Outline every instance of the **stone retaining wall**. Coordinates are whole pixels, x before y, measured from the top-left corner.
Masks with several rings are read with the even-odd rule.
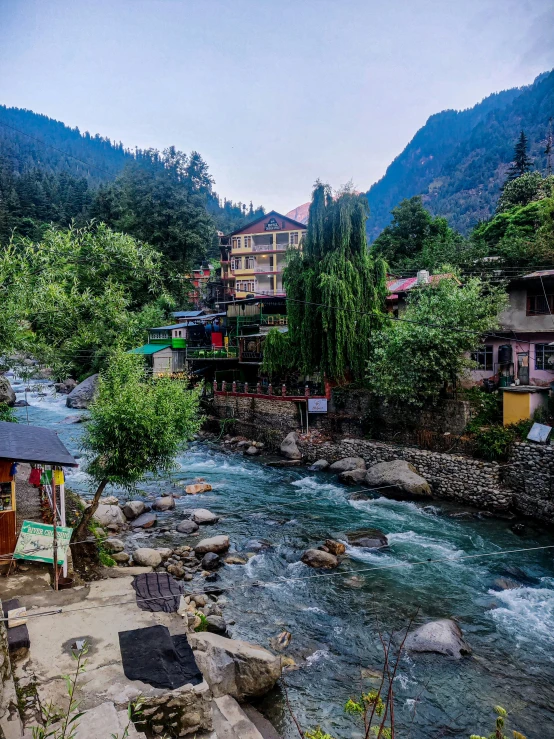
[[[527,515],[554,523],[554,447],[527,443],[516,443],[508,463],[502,470],[504,485],[513,491],[513,505],[515,509]]]
[[[428,480],[435,496],[490,510],[505,511],[513,506],[513,491],[501,483],[502,468],[497,463],[489,463],[463,456],[433,452],[412,447],[404,447],[381,442],[357,439],[343,439],[336,442],[313,443],[300,440],[298,446],[307,461],[313,462],[321,458],[333,462],[345,457],[359,456],[363,458],[368,466],[383,461],[403,459],[414,465],[420,474]]]

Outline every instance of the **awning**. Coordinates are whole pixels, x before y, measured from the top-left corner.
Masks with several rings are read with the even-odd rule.
[[[78,467],[78,463],[69,452],[54,431],[45,428],[9,422],[0,422],[0,459],[18,462],[29,462],[74,467]]]
[[[160,351],[171,347],[170,342],[165,344],[147,344],[137,348],[128,351],[130,353],[144,355],[151,355],[156,353]]]

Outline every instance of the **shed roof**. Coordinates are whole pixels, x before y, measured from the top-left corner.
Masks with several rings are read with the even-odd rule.
[[[156,353],[160,351],[171,347],[171,343],[166,343],[162,344],[147,344],[137,348],[128,351],[130,353],[144,355],[151,355]]]
[[[205,312],[202,310],[196,310],[194,311],[177,311],[172,313],[173,317],[178,318],[193,318],[201,315]]]
[[[534,272],[523,276],[524,279],[535,278],[546,277],[550,277],[554,276],[554,270],[550,269],[551,270],[543,270]]]
[[[398,293],[403,293],[422,285],[418,285],[418,280],[417,275],[413,277],[403,278],[399,278],[387,281],[387,289],[389,293],[388,300],[394,299],[398,299]],[[437,284],[440,280],[449,278],[458,279],[451,273],[443,273],[445,274],[429,275],[429,284]]]
[[[77,467],[78,463],[67,449],[54,431],[45,428],[9,422],[0,422],[0,459],[15,461],[49,464],[64,466]]]

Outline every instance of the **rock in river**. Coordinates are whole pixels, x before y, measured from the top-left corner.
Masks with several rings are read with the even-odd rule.
[[[262,647],[242,641],[232,640],[213,633],[191,633],[187,635],[198,665],[214,696],[232,695],[237,701],[245,701],[251,698],[265,694],[274,686],[281,674],[280,659]]]
[[[156,524],[157,518],[156,514],[151,512],[147,513],[143,513],[139,517],[132,521],[131,526],[134,528],[141,528],[145,529],[153,527]]]
[[[318,568],[331,569],[336,568],[339,564],[337,557],[330,553],[315,549],[307,549],[301,557],[301,561],[305,564],[313,568]]]
[[[131,520],[135,519],[143,513],[145,509],[145,505],[143,501],[135,500],[137,501],[130,501],[124,504],[122,508],[124,514],[127,518]]]
[[[103,547],[107,552],[112,553],[121,553],[124,549],[124,543],[120,540],[115,538],[111,538],[103,541]]]
[[[5,377],[0,375],[0,402],[12,407],[14,406],[16,399],[16,395],[14,391],[11,386],[9,379]]]
[[[353,470],[357,469],[362,470],[366,469],[365,461],[359,457],[348,457],[337,461],[330,465],[329,471],[336,472],[344,472]]]
[[[472,653],[470,647],[465,643],[461,629],[456,622],[450,619],[441,619],[423,625],[408,634],[405,644],[407,650],[415,652],[434,652],[460,659],[463,655]]]
[[[99,524],[105,528],[118,529],[127,523],[123,513],[118,505],[108,505],[100,504],[94,514],[94,518]]]
[[[67,396],[66,401],[66,406],[72,408],[84,409],[88,408],[92,401],[95,393],[98,382],[98,374],[94,374],[89,377],[72,390]]]
[[[195,495],[204,493],[212,491],[212,486],[207,483],[194,483],[196,484],[187,485],[185,488],[185,492],[189,495]]]
[[[321,471],[326,469],[330,466],[328,461],[324,459],[320,459],[313,463],[308,469],[314,471]]]
[[[225,619],[221,616],[215,615],[211,615],[206,618],[207,624],[207,632],[223,635],[227,634],[227,625]]]
[[[421,497],[426,497],[431,496],[431,489],[428,482],[423,477],[419,475],[415,467],[404,460],[394,460],[387,462],[380,462],[371,466],[366,475],[366,483],[370,488],[387,487],[386,493],[391,494],[398,493]]]
[[[179,523],[176,528],[177,532],[183,534],[191,534],[196,532],[199,528],[198,524],[191,520],[184,520]]]
[[[137,548],[133,554],[133,560],[136,565],[143,566],[157,567],[162,562],[162,557],[160,553],[154,549],[148,548]]]
[[[297,446],[298,436],[295,432],[290,432],[285,438],[281,444],[280,447],[281,454],[289,459],[294,460],[299,460],[303,457],[301,453]]]
[[[221,563],[220,558],[216,553],[212,552],[207,552],[203,557],[201,561],[201,565],[204,570],[211,571],[215,570],[219,567]]]
[[[202,556],[209,552],[213,552],[217,554],[228,551],[230,544],[229,536],[223,535],[213,537],[201,540],[194,548],[196,556]]]
[[[341,542],[330,539],[325,540],[325,546],[329,551],[332,555],[339,556],[345,554],[346,546]]]
[[[367,548],[381,548],[388,545],[388,541],[386,535],[378,529],[364,529],[362,530],[348,532],[347,536],[348,540],[352,546]]]
[[[356,469],[352,470],[349,470],[339,473],[339,481],[344,484],[351,485],[365,485],[367,473],[365,469]]]
[[[200,508],[191,510],[191,518],[195,523],[199,525],[203,525],[214,524],[218,522],[219,518],[218,516],[207,509]]]
[[[175,509],[175,501],[172,495],[167,495],[156,499],[153,505],[153,510],[159,511],[161,512]]]

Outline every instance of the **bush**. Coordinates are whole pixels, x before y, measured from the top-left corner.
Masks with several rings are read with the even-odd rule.
[[[504,460],[508,458],[513,444],[516,439],[516,433],[513,427],[496,425],[478,429],[474,434],[475,451],[478,456],[489,461]]]

